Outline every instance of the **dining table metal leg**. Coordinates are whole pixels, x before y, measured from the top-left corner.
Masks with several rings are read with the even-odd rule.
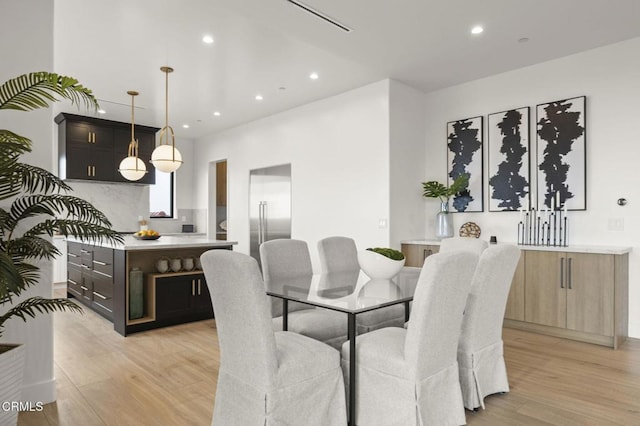
[[[348,424],[351,426],[355,426],[356,398],[356,314],[348,313],[348,336],[350,348],[349,355],[349,385]]]
[[[287,299],[283,299],[283,310],[282,317],[283,321],[282,322],[283,331],[287,331],[288,329],[288,301]]]
[[[411,302],[408,301],[404,302],[405,308],[405,322],[409,321],[410,315],[410,303]]]

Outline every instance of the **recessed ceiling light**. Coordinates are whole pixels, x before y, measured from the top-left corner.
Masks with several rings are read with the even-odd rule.
[[[319,77],[319,75],[315,72],[314,72],[309,75],[309,78],[313,80],[317,80]]]
[[[255,99],[259,101],[263,100],[263,96],[259,94],[255,96]]]
[[[186,129],[190,127],[189,124],[183,124],[183,126],[182,127]]]
[[[479,34],[483,32],[483,27],[479,26],[475,26],[471,29],[471,33],[475,35]]]
[[[97,113],[98,112],[100,114],[106,114],[106,111],[102,109],[98,109]]]
[[[202,39],[203,43],[210,44],[212,44],[214,41],[213,37],[210,35],[204,35]]]
[[[216,111],[212,114],[215,116],[219,116],[222,114],[218,111]]]

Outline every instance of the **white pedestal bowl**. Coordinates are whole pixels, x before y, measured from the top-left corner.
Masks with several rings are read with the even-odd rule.
[[[372,279],[390,279],[399,273],[405,263],[406,259],[398,260],[394,260],[375,252],[368,250],[363,250],[358,252],[358,261],[361,269]]]

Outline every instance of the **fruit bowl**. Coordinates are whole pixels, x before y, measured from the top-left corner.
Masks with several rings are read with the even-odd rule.
[[[142,230],[133,234],[133,238],[140,240],[156,240],[160,238],[160,234],[157,231],[153,230]]]
[[[133,237],[138,240],[156,240],[160,238],[162,236],[160,235],[139,235],[133,234]]]

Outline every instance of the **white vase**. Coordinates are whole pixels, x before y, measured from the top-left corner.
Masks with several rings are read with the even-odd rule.
[[[23,376],[25,352],[24,345],[20,344],[16,345],[6,344],[0,345],[0,351],[4,351],[0,353],[0,402],[10,403],[15,402],[19,402],[21,398],[21,391]],[[0,409],[0,425],[13,425],[17,424],[18,410],[13,407],[9,406],[8,409]]]
[[[452,216],[449,212],[449,207],[448,202],[442,202],[440,211],[436,214],[436,237],[439,239],[449,238],[453,236],[453,229]]]

